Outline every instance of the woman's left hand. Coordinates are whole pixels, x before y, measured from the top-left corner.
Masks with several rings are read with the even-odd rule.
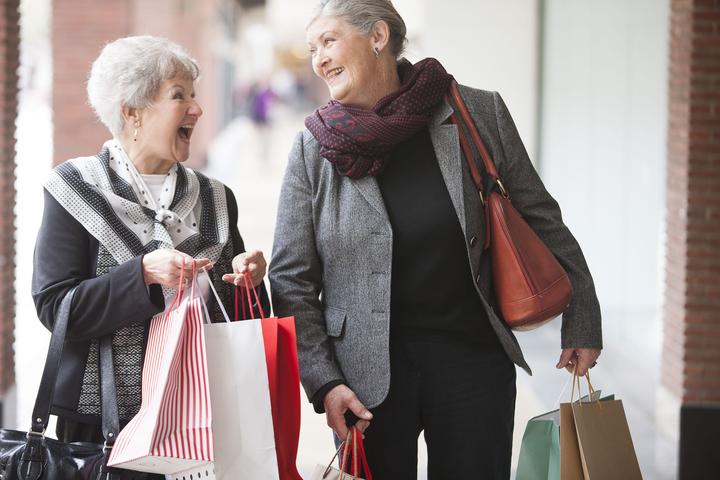
[[[565,368],[572,373],[577,364],[577,374],[580,376],[584,376],[589,369],[594,367],[597,363],[597,359],[601,353],[601,349],[585,348],[567,348],[562,350],[560,358],[556,366],[557,369]]]
[[[226,274],[221,278],[226,282],[245,288],[245,284],[244,275],[249,275],[248,279],[253,288],[261,284],[266,273],[267,268],[267,264],[262,252],[258,250],[245,252],[238,255],[233,259],[232,264],[234,273],[230,274]]]

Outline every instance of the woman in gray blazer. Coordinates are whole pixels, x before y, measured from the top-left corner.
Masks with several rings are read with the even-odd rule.
[[[314,72],[327,84],[332,100],[308,117],[292,148],[281,194],[270,277],[275,313],[296,316],[301,380],[317,412],[326,412],[328,425],[343,439],[353,420],[365,433],[368,459],[375,478],[416,479],[417,439],[422,430],[428,446],[428,478],[509,478],[515,396],[515,364],[531,373],[513,334],[494,309],[489,256],[483,249],[485,233],[483,210],[460,150],[457,127],[448,121],[453,112],[445,97],[452,79],[437,60],[428,58],[413,65],[400,57],[405,43],[405,23],[388,0],[324,0],[306,30]],[[602,348],[600,312],[593,282],[579,245],[562,221],[559,207],[544,187],[530,161],[500,94],[460,86],[460,91],[518,210],[553,252],[568,273],[575,295],[563,317],[562,352],[557,367],[572,369],[576,364],[581,375],[594,364]]]

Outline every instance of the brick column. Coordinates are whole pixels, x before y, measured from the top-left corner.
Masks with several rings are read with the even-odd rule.
[[[662,384],[680,401],[679,478],[714,478],[720,470],[720,458],[717,454],[718,426],[720,422],[720,0],[672,0],[670,27],[669,115],[667,172],[666,281],[664,304],[664,330]]]
[[[86,92],[86,80],[93,61],[107,42],[131,33],[132,10],[133,0],[52,0],[52,40],[53,74],[52,97],[53,119],[54,165],[70,158],[95,154],[110,136],[106,127],[97,121],[91,108],[88,104]]]
[[[0,423],[3,423],[2,406],[4,396],[14,384],[14,370],[13,351],[15,306],[14,301],[14,275],[15,271],[14,260],[15,255],[14,238],[15,228],[14,224],[15,188],[15,122],[17,114],[17,105],[19,53],[19,0],[8,0],[0,3]]]

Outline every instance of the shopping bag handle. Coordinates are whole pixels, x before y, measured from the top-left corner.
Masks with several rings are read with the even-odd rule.
[[[341,472],[338,480],[344,480],[345,475],[347,467],[348,460],[350,453],[350,446],[352,437],[351,434],[351,430],[348,431],[345,442],[343,442],[344,446],[341,458],[340,472]]]
[[[335,459],[339,457],[340,465],[340,474],[338,480],[343,480],[346,472],[345,472],[347,465],[349,450],[349,446],[351,442],[351,434],[352,430],[348,430],[345,440],[342,441],[338,447],[335,453],[327,465],[323,473],[322,478],[323,479],[327,478],[332,469],[332,465]]]
[[[571,404],[574,400],[574,393],[576,384],[577,384],[578,394],[578,403],[582,405],[584,403],[592,403],[596,393],[594,388],[592,385],[590,378],[589,370],[585,372],[584,378],[586,379],[588,386],[588,396],[590,400],[589,402],[582,402],[582,397],[580,389],[581,387],[581,382],[580,377],[577,373],[577,365],[575,365],[573,369],[573,382],[571,394]],[[593,401],[597,401],[598,404],[601,408],[601,404],[598,398]]]
[[[246,301],[252,317],[255,313],[252,303],[252,299],[250,295],[250,290],[252,290],[261,319],[265,319],[266,317],[256,288],[250,284],[247,273],[243,277],[245,284],[245,297],[238,294],[240,287],[236,286],[234,295],[235,305],[235,321],[239,320],[238,313],[238,298],[240,295],[240,302],[242,309],[243,319],[247,318]]]
[[[323,473],[321,479],[325,479],[331,471],[334,460],[340,455],[340,459],[342,456],[340,452],[345,446],[346,442],[344,441],[342,442],[341,442],[337,449],[335,453],[328,464],[327,464],[326,468]]]
[[[575,382],[574,381],[574,377],[573,375],[569,375],[560,392],[555,403],[554,404],[554,408],[559,408],[559,406],[566,392],[571,381]]]
[[[226,322],[229,323],[231,322],[223,303],[220,298],[207,271],[204,269],[200,269],[200,273],[205,275],[208,283],[212,291],[221,311]],[[209,313],[207,309],[206,303],[202,295],[200,295],[207,317],[208,322],[207,323],[211,322]],[[197,283],[197,277],[193,280]]]
[[[184,294],[185,290],[184,280],[185,268],[185,263],[184,258],[181,266],[181,270],[180,277],[176,291],[176,295],[174,296],[173,300],[170,305],[165,311],[169,311],[176,307],[180,302]],[[193,258],[193,288],[195,283],[196,275],[195,276],[196,269],[195,260]]]
[[[363,442],[362,435],[357,428],[354,426],[349,429],[345,442],[341,445],[341,449],[344,445],[341,461],[340,475],[338,480],[344,480],[348,474],[359,479],[360,471],[360,466],[362,466],[364,480],[372,480],[372,475],[368,464]],[[348,457],[350,454],[350,445],[352,442],[352,471],[347,473],[348,465]],[[328,474],[330,466],[328,466],[323,478]]]
[[[364,473],[365,480],[372,480],[372,475],[368,463],[366,453],[364,446],[364,442],[362,438],[362,433],[358,432],[357,428],[353,428],[355,432],[354,434],[356,437],[356,443],[358,447],[360,460],[362,461],[362,465]]]

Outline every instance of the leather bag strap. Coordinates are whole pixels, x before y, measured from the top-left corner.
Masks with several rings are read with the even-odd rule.
[[[456,114],[459,114],[459,119],[470,134],[471,139],[474,145],[477,149],[483,162],[485,169],[493,180],[500,179],[494,163],[479,134],[465,103],[460,94],[457,82],[451,82],[450,91],[452,97],[453,103],[456,108]]]
[[[102,416],[102,430],[105,441],[105,448],[112,448],[119,432],[119,420],[114,372],[112,346],[112,335],[104,336],[100,341],[100,369]]]
[[[34,435],[43,436],[49,421],[50,412],[54,396],[54,391],[67,330],[72,302],[76,288],[71,288],[62,300],[57,312],[43,372],[34,407],[31,428],[27,435]],[[112,336],[109,335],[100,340],[100,364],[103,435],[106,439],[106,446],[111,447],[117,437],[119,429],[119,422],[115,381],[114,376],[112,354]]]
[[[501,181],[494,162],[481,137],[465,103],[460,94],[457,82],[453,81],[450,87],[450,100],[455,112],[451,117],[451,121],[458,126],[460,141],[473,180],[484,202],[482,180],[479,165],[481,160],[485,170],[492,181],[497,184],[504,196],[509,197]],[[469,133],[470,141],[468,141],[468,135]],[[474,151],[470,149],[473,147]]]
[[[50,410],[53,401],[55,384],[57,379],[60,361],[63,349],[72,300],[76,289],[72,288],[67,292],[58,309],[52,334],[49,345],[45,364],[34,408],[30,432],[36,434],[43,435],[48,425]]]

